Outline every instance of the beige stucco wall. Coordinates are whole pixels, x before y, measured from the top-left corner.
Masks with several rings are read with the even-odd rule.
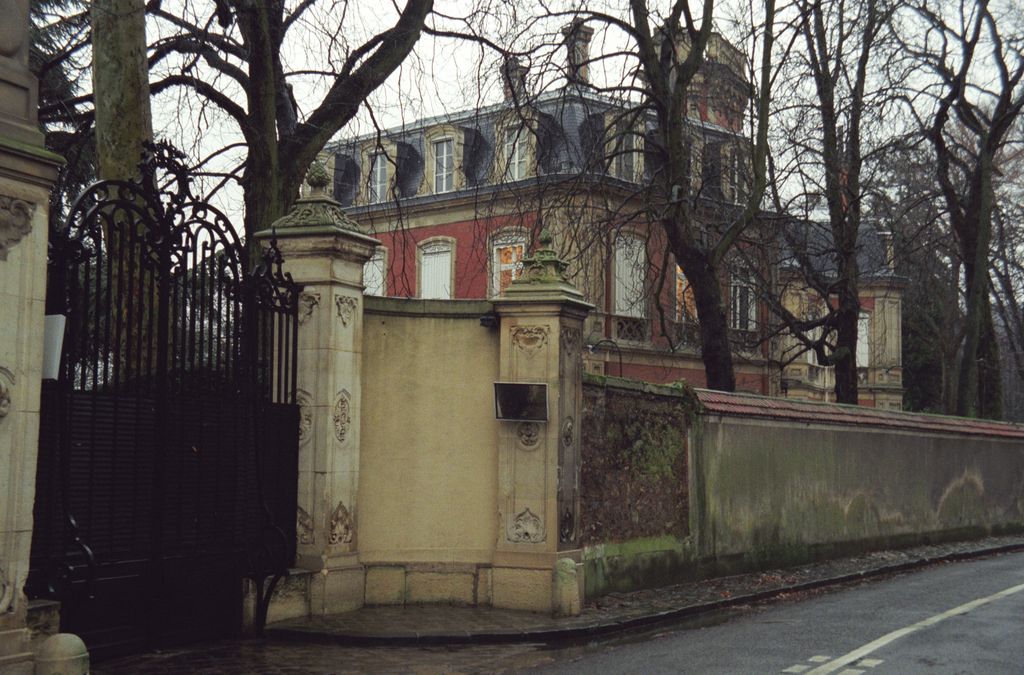
[[[691,434],[691,524],[701,557],[719,558],[740,555],[779,562],[802,559],[847,548],[858,549],[1024,528],[1024,441],[957,434],[710,416],[701,416],[698,426]]]
[[[364,335],[359,503],[359,548],[361,561],[370,568],[386,563],[490,564],[497,536],[497,423],[494,418],[493,385],[499,373],[498,330],[480,326],[480,317],[493,309],[489,302],[460,302],[367,298],[364,319]],[[367,591],[369,603],[373,576],[386,583],[386,570],[377,572],[368,572]],[[417,579],[409,578],[404,593],[415,596]]]

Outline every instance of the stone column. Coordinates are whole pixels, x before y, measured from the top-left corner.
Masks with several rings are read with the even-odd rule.
[[[551,247],[551,235],[541,232],[539,251],[524,260],[524,275],[510,285],[503,297],[494,302],[500,318],[500,377],[503,382],[545,383],[548,391],[548,422],[500,422],[498,445],[498,499],[499,529],[492,575],[493,606],[570,614],[579,613],[582,596],[582,570],[578,540],[580,415],[582,404],[582,324],[592,307],[565,277],[566,264]]]
[[[298,199],[291,212],[272,227],[284,259],[284,270],[305,287],[299,300],[298,335],[298,401],[301,407],[297,520],[297,566],[317,572],[310,587],[310,611],[316,615],[351,610],[363,605],[364,573],[357,551],[358,490],[363,306],[363,265],[371,257],[378,241],[359,232],[338,203],[325,196],[329,178],[322,166],[316,165],[309,170],[310,197]],[[268,239],[273,233],[264,231],[256,236]]]
[[[62,159],[44,149],[43,137],[37,124],[37,82],[28,69],[28,0],[0,0],[0,91],[0,672],[31,673],[33,669],[26,625],[26,601],[23,592],[29,566],[38,443],[39,414],[47,253],[48,197]]]

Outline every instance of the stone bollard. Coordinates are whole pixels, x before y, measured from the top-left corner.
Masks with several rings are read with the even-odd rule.
[[[570,558],[561,558],[556,563],[554,579],[555,614],[559,616],[575,616],[581,613],[581,598],[582,594],[579,587],[579,578],[576,561]]]
[[[45,640],[36,657],[35,675],[89,675],[89,655],[85,644],[78,636],[68,633],[58,633]]]

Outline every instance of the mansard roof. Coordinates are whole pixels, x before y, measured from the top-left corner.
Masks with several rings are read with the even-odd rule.
[[[816,271],[828,278],[837,277],[836,251],[828,221],[821,220],[790,220],[784,227],[782,266],[791,269],[799,269],[798,253],[804,255]],[[889,263],[891,253],[887,251],[886,234],[873,219],[864,218],[859,229],[856,246],[857,260],[861,280],[868,281],[905,282]]]
[[[334,190],[336,199],[346,206],[352,205],[356,197],[360,177],[367,174],[361,165],[366,159],[361,149],[368,144],[394,144],[397,153],[395,183],[398,199],[421,198],[427,201],[449,199],[458,195],[459,191],[437,195],[421,193],[427,153],[427,132],[443,125],[454,127],[462,131],[464,138],[462,168],[466,177],[462,192],[478,190],[488,185],[493,174],[497,137],[503,121],[515,116],[527,120],[537,135],[537,176],[576,176],[587,173],[605,174],[605,130],[609,115],[624,114],[627,110],[623,102],[597,93],[585,85],[571,84],[545,93],[518,107],[511,101],[424,119],[328,144],[324,151],[335,156]],[[735,133],[714,123],[690,118],[688,122],[694,130],[709,138],[736,138]],[[650,133],[656,126],[651,115],[644,121],[644,133]]]

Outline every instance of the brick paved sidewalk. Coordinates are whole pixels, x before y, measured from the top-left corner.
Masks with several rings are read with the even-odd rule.
[[[443,673],[520,671],[550,659],[543,645],[563,645],[681,620],[805,591],[908,570],[921,566],[1024,549],[1024,536],[1008,536],[874,553],[784,569],[700,581],[651,590],[609,594],[587,604],[579,617],[559,618],[519,611],[447,606],[375,607],[334,616],[281,622],[268,626],[266,640],[229,640],[133,656],[97,664],[93,674],[147,673],[190,674],[389,672]]]

